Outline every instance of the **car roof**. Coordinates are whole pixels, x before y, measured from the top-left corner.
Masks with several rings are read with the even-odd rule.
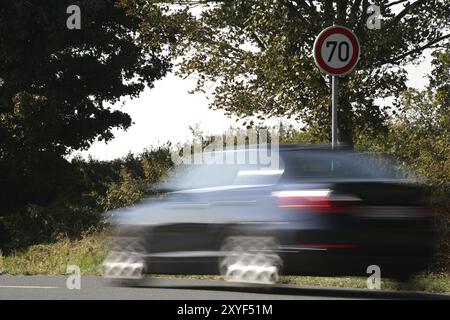
[[[277,144],[278,148],[280,152],[291,151],[332,151],[333,149],[330,144]],[[260,149],[272,149],[272,144],[257,145],[259,144],[251,144],[249,145],[242,145],[226,147],[222,150],[212,151],[206,151],[203,153],[213,153],[228,152],[253,151],[257,151]],[[334,151],[353,151],[351,147],[346,145],[340,145],[335,147]]]

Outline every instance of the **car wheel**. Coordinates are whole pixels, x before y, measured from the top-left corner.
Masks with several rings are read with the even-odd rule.
[[[279,279],[280,271],[282,267],[282,260],[276,252],[276,248],[278,247],[278,243],[274,237],[253,236],[232,236],[225,239],[221,247],[221,257],[219,261],[219,270],[225,281],[247,283],[275,284]]]
[[[135,284],[144,278],[145,270],[145,263],[143,257],[144,248],[138,238],[115,238],[110,246],[109,251],[102,265],[102,274],[104,278],[109,279],[115,282]]]

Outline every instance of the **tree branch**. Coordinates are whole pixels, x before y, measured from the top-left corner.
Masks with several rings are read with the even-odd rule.
[[[318,16],[318,14],[316,6],[312,5],[312,3],[311,2],[307,3],[306,1],[302,0],[293,0],[298,6],[300,8],[306,9],[308,13],[312,16]]]
[[[412,8],[425,3],[426,0],[419,0],[415,2],[411,4],[410,5],[409,1],[405,8],[400,13],[387,23],[386,27],[390,28],[389,27],[396,24],[400,22],[400,20],[408,14],[411,8]]]
[[[390,3],[386,5],[385,4],[385,8],[387,8],[393,6],[409,1],[410,0],[398,0],[400,1],[396,1],[392,3]]]
[[[346,13],[347,12],[348,0],[340,0],[338,1],[337,2],[337,18],[338,24],[342,25],[346,25],[345,24],[347,18]]]
[[[336,21],[335,18],[335,14],[333,6],[333,1],[331,0],[326,0],[324,4],[324,12],[325,20],[327,25],[331,25]]]
[[[355,0],[351,8],[351,10],[349,16],[349,22],[353,24],[357,19],[358,12],[360,7],[361,7],[362,0]]]
[[[441,41],[445,39],[450,38],[450,34],[446,34],[420,47],[411,50],[405,53],[398,56],[381,62],[379,65],[380,66],[387,63],[395,63],[415,53],[417,53],[429,48]]]
[[[301,7],[301,6],[305,7],[309,7],[310,9],[310,5],[303,0],[294,0],[295,3]]]
[[[252,36],[254,40],[255,40],[257,44],[260,48],[260,49],[265,50],[267,49],[267,46],[260,38],[256,33],[257,32],[252,32]]]

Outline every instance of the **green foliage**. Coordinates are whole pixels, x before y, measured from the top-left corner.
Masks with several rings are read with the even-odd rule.
[[[136,157],[130,154],[126,158],[119,171],[119,180],[109,184],[105,195],[101,200],[102,207],[107,210],[129,206],[139,201],[145,196],[155,194],[154,185],[157,182],[164,176],[172,165],[172,161],[170,155],[170,145],[166,145],[152,150],[147,150]]]
[[[300,120],[309,126],[318,140],[329,140],[330,124],[330,80],[319,73],[311,54],[315,38],[321,30],[336,23],[353,29],[361,41],[362,53],[360,61],[355,71],[341,79],[339,103],[340,107],[340,141],[352,143],[354,131],[364,130],[375,132],[385,129],[383,124],[388,117],[388,107],[375,103],[376,99],[396,96],[406,88],[407,75],[404,66],[409,63],[418,61],[424,49],[447,43],[450,35],[445,33],[449,24],[450,10],[447,0],[417,1],[403,1],[393,6],[388,0],[368,1],[312,1],[278,0],[183,1],[175,0],[159,1],[123,0],[122,4],[135,16],[141,20],[141,32],[148,33],[147,25],[152,21],[152,15],[147,13],[148,8],[159,3],[166,3],[166,13],[179,23],[177,37],[171,48],[174,55],[179,58],[179,72],[183,77],[192,76],[198,79],[195,90],[203,92],[214,87],[214,99],[211,105],[212,109],[224,109],[226,113],[244,117],[254,115],[263,118],[274,116],[288,116]],[[368,19],[367,9],[370,4],[380,5],[384,18],[381,30],[370,30],[365,26]]]
[[[122,168],[120,171],[120,182],[111,184],[107,192],[104,200],[103,205],[107,210],[117,208],[129,206],[140,200],[144,194],[139,185],[139,181],[133,178],[126,168]]]
[[[101,233],[85,234],[81,240],[72,240],[65,238],[59,239],[56,243],[36,245],[22,251],[3,256],[0,251],[0,274],[15,275],[65,275],[67,266],[72,265],[79,266],[83,275],[101,275],[101,264],[105,258],[107,245],[107,233]],[[419,274],[408,283],[399,283],[389,279],[382,279],[382,290],[420,291],[450,293],[450,279],[448,274]],[[282,276],[279,281],[284,284],[307,286],[354,288],[367,288],[367,278],[353,277],[318,277],[296,276]],[[151,275],[157,278],[175,278],[195,280],[223,280],[222,276],[206,275]]]
[[[434,68],[430,80],[430,85],[426,90],[420,91],[413,89],[408,89],[401,94],[401,107],[397,115],[390,122],[389,131],[384,134],[367,136],[363,131],[358,138],[358,147],[389,153],[405,160],[420,174],[427,177],[430,184],[434,186],[440,192],[449,192],[448,187],[450,179],[450,82],[449,65],[450,49],[437,53],[433,62]]]
[[[330,84],[315,66],[310,54],[315,36],[325,27],[337,23],[353,29],[361,40],[363,52],[356,70],[341,80],[339,127],[340,140],[353,142],[360,148],[389,153],[402,158],[429,180],[439,212],[448,212],[449,151],[450,93],[448,39],[449,8],[446,0],[402,1],[396,12],[387,0],[379,0],[385,19],[381,30],[368,30],[366,26],[368,1],[234,0],[230,1],[84,0],[70,1],[4,0],[0,14],[0,191],[4,200],[0,203],[0,246],[6,250],[54,240],[63,235],[74,239],[90,228],[101,228],[103,211],[132,204],[156,192],[152,187],[172,165],[169,145],[109,162],[75,159],[68,161],[64,157],[74,150],[88,148],[94,140],[111,140],[113,128],[127,129],[131,124],[129,116],[120,111],[111,109],[108,103],[117,103],[123,96],[137,97],[146,85],[152,87],[154,81],[164,76],[171,66],[170,58],[177,58],[179,74],[197,75],[196,91],[203,91],[214,86],[214,100],[211,107],[242,117],[253,115],[263,118],[284,115],[300,120],[307,126],[303,131],[283,128],[281,143],[306,142],[324,142],[329,140]],[[430,77],[430,86],[426,91],[406,90],[406,64],[418,61],[425,48],[447,48],[435,54],[434,69]],[[82,30],[66,30],[67,5],[80,5],[82,15]],[[376,99],[391,96],[399,97],[393,109],[375,103]],[[399,114],[388,121],[393,111]]]
[[[429,76],[430,84],[425,90],[407,89],[400,94],[399,107],[386,124],[386,130],[369,130],[365,127],[356,128],[354,140],[356,150],[386,153],[402,160],[412,171],[415,176],[421,178],[429,187],[432,205],[442,237],[437,251],[438,255],[436,261],[435,270],[441,270],[448,273],[450,269],[450,71],[450,50],[448,45],[446,49],[433,53],[433,70]],[[325,142],[316,139],[313,127],[300,131],[290,128],[286,128],[281,136],[281,142],[288,143]]]
[[[285,126],[281,124],[280,132],[279,134],[280,144],[298,144],[296,143],[304,144],[313,143],[322,144],[326,144],[329,142],[319,136],[321,135],[316,135],[314,128],[309,128],[297,129],[292,126]]]
[[[108,210],[131,205],[144,197],[155,193],[153,184],[160,180],[172,165],[172,161],[170,155],[171,149],[169,144],[150,149],[136,156],[130,154],[124,158],[108,162],[90,159],[86,161],[79,158],[74,158],[71,163],[66,163],[68,171],[71,175],[71,180],[65,180],[68,185],[63,185],[57,194],[51,195],[53,200],[47,204],[31,204],[0,219],[0,247],[6,252],[38,243],[52,242],[62,236],[75,240],[88,230],[102,230],[104,226],[103,213]],[[53,177],[48,174],[47,179]]]
[[[430,78],[430,85],[425,91],[410,89],[404,92],[401,97],[401,108],[399,114],[391,121],[388,132],[384,134],[373,135],[359,134],[357,141],[357,148],[366,149],[379,152],[386,152],[404,160],[419,175],[426,178],[432,194],[432,200],[439,226],[442,232],[442,240],[440,244],[439,252],[438,267],[443,269],[450,270],[450,75],[449,71],[450,61],[450,48],[441,52],[435,53],[433,62],[434,68]]]
[[[145,47],[140,46],[140,39],[135,36],[139,22],[134,18],[127,16],[123,10],[115,6],[115,0],[82,0],[76,1],[64,0],[53,3],[34,0],[7,0],[2,3],[0,30],[2,37],[0,44],[0,77],[1,81],[0,92],[1,129],[11,146],[29,148],[30,151],[53,152],[57,154],[65,154],[73,149],[87,148],[95,139],[108,140],[112,138],[111,129],[115,127],[127,128],[132,124],[129,116],[119,111],[112,111],[104,102],[117,102],[123,96],[136,97],[144,88],[146,84],[150,85],[165,74],[170,66],[167,55],[163,53],[162,47],[167,39]],[[80,30],[68,30],[65,25],[67,7],[73,3],[81,7],[82,25]],[[9,148],[2,151],[13,153]]]
[[[0,191],[2,198],[0,205],[0,245],[9,241],[26,243],[47,239],[51,234],[62,232],[70,234],[77,233],[90,223],[95,224],[97,208],[90,205],[85,206],[85,192],[103,194],[109,187],[95,179],[83,181],[90,173],[82,170],[112,170],[104,167],[89,168],[79,163],[72,164],[64,158],[74,150],[86,149],[96,140],[108,141],[113,138],[112,129],[116,128],[127,129],[131,124],[131,119],[127,114],[111,108],[109,104],[118,102],[122,97],[137,97],[146,85],[152,87],[154,81],[163,77],[171,67],[168,55],[163,48],[172,38],[167,30],[153,30],[159,37],[151,45],[141,46],[143,39],[138,35],[139,20],[126,14],[122,8],[116,6],[116,0],[64,0],[52,1],[30,0],[3,0],[0,12]],[[78,5],[81,10],[81,30],[67,30],[66,20],[69,16],[66,12],[68,5]],[[155,9],[154,25],[165,18]],[[92,208],[92,217],[87,218],[87,207]],[[27,236],[25,232],[28,227],[31,233]],[[65,221],[66,227],[59,226]],[[69,221],[74,225],[69,228]]]
[[[76,265],[80,267],[82,274],[99,274],[101,264],[106,256],[106,248],[107,236],[106,232],[85,233],[81,239],[73,240],[66,237],[59,238],[55,243],[35,245],[21,251],[16,251],[4,256],[0,253],[0,274],[17,275],[35,275],[39,274],[54,275],[62,275],[66,274],[66,268],[70,265]]]
[[[46,243],[63,236],[73,239],[78,237],[87,230],[102,230],[102,216],[99,207],[93,199],[79,198],[75,199],[65,198],[61,198],[56,200],[47,206],[29,205],[22,211],[10,216],[3,220],[4,227],[7,233],[8,238],[3,246],[5,252],[37,243]]]

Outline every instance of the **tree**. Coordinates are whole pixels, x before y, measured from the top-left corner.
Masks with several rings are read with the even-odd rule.
[[[243,117],[256,115],[262,118],[272,116],[285,116],[292,117],[307,124],[319,139],[328,140],[330,129],[330,80],[319,73],[312,58],[312,49],[315,38],[322,29],[335,23],[353,29],[362,43],[361,59],[355,71],[341,79],[339,109],[339,141],[352,143],[354,132],[363,130],[375,132],[384,129],[383,123],[388,118],[387,107],[377,104],[376,99],[399,95],[406,87],[407,76],[404,66],[409,63],[418,62],[425,49],[437,47],[448,42],[450,35],[448,31],[450,9],[446,0],[414,1],[323,0],[269,0],[189,1],[163,1],[168,13],[179,18],[178,40],[172,48],[174,55],[180,58],[179,69],[180,76],[198,76],[196,90],[201,92],[213,87],[214,100],[210,106],[214,109],[223,109],[228,113]],[[152,20],[144,11],[142,3],[157,3],[162,1],[123,0],[123,5],[147,24]],[[381,30],[370,30],[365,26],[370,16],[368,9],[371,3],[379,5],[384,19]]]
[[[158,35],[158,41],[142,46],[142,39],[138,33],[139,20],[126,14],[122,8],[117,7],[115,0],[3,0],[0,10],[0,174],[2,199],[7,199],[0,204],[0,216],[10,213],[28,203],[41,205],[51,202],[57,194],[77,192],[74,175],[68,162],[63,158],[73,150],[87,148],[96,139],[107,141],[113,137],[112,128],[128,128],[131,124],[130,116],[120,111],[112,109],[107,103],[115,103],[125,96],[136,97],[147,85],[151,87],[154,81],[164,76],[171,66],[169,58],[163,47],[173,39],[169,33],[161,31]],[[81,21],[80,29],[69,29],[65,24],[70,15],[66,10],[71,4],[80,7]],[[166,19],[155,8],[153,25],[157,26]]]
[[[438,194],[444,199],[450,196],[449,182],[450,178],[450,96],[450,45],[446,50],[434,53],[432,62],[433,70],[429,76],[429,85],[423,90],[409,88],[401,94],[399,113],[389,121],[389,133],[376,136],[358,136],[358,142],[361,148],[375,151],[386,152],[401,158],[411,165],[413,169],[428,180]]]
[[[389,121],[389,131],[385,134],[365,136],[361,135],[357,137],[357,147],[367,150],[389,153],[405,161],[414,172],[425,179],[431,191],[431,198],[437,223],[442,236],[437,253],[438,257],[436,268],[449,273],[450,266],[450,155],[450,45],[444,50],[434,53],[432,62],[433,70],[429,76],[429,85],[423,90],[410,88],[401,94],[399,113]]]

